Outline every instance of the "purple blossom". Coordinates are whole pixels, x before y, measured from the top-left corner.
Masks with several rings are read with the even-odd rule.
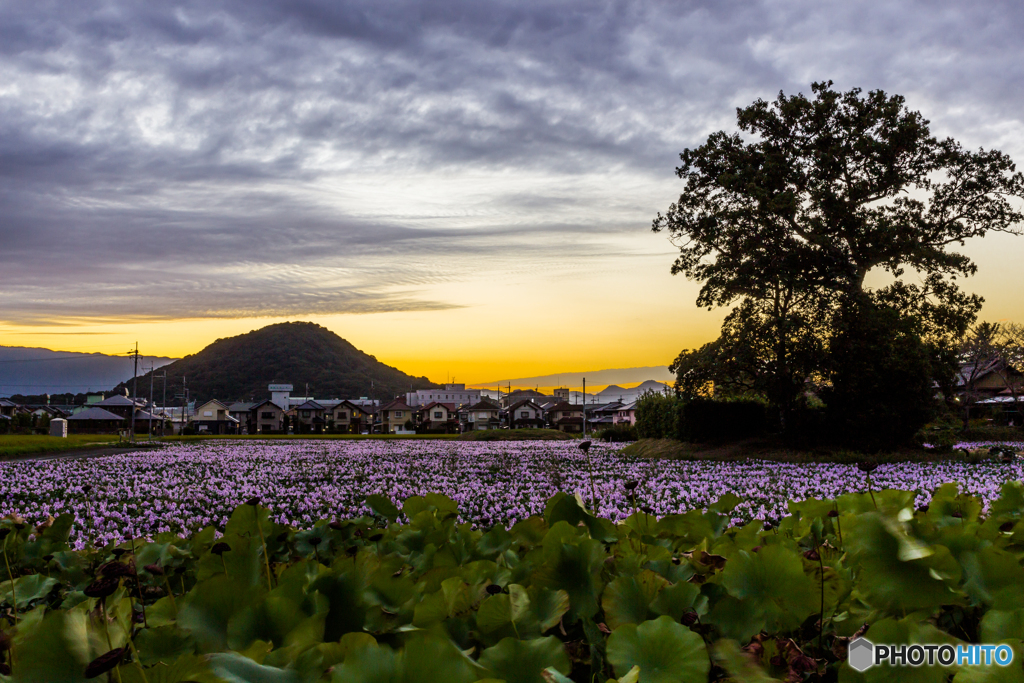
[[[71,536],[76,547],[124,540],[130,534],[149,536],[165,531],[186,534],[212,524],[222,530],[232,510],[244,501],[257,495],[279,523],[304,527],[319,519],[365,515],[364,496],[376,492],[397,501],[435,491],[458,501],[464,522],[512,524],[530,515],[542,514],[546,500],[559,490],[591,499],[591,490],[586,459],[573,442],[363,441],[228,441],[178,445],[158,451],[90,459],[0,463],[0,517],[16,512],[36,523],[53,514],[71,513],[78,519]],[[705,508],[728,491],[744,499],[732,514],[736,520],[776,519],[784,515],[787,501],[832,497],[865,489],[865,477],[853,464],[790,464],[756,460],[737,462],[647,460],[624,457],[611,445],[595,443],[590,453],[601,514],[617,522],[632,513],[633,505],[622,484],[637,479],[636,506],[650,506],[658,516]],[[929,502],[933,490],[945,482],[959,482],[961,489],[990,503],[1006,480],[1023,478],[1022,464],[945,462],[883,464],[871,474],[873,487],[915,490],[918,504]],[[94,489],[86,496],[81,487],[88,483]]]

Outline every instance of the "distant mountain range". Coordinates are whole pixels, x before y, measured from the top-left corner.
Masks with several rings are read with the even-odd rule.
[[[581,386],[584,377],[588,387],[598,387],[606,385],[633,384],[650,380],[665,382],[673,382],[675,378],[666,365],[630,368],[597,370],[584,372],[565,372],[540,376],[516,378],[468,384],[473,387],[486,387],[507,386],[510,382],[513,388],[532,387],[537,386],[550,388],[562,386],[572,388]]]
[[[114,356],[97,353],[82,353],[58,351],[43,348],[0,346],[0,396],[56,394],[81,394],[105,391],[133,376],[133,359],[125,356]],[[173,362],[173,358],[147,356],[144,362],[147,367],[152,363],[158,368]]]
[[[154,383],[154,393],[159,403],[164,392],[161,376],[166,371],[168,404],[187,388],[190,399],[202,401],[215,398],[226,402],[270,399],[268,385],[272,383],[293,384],[293,395],[304,395],[308,383],[308,395],[323,399],[366,397],[385,400],[412,390],[438,386],[424,377],[413,377],[380,362],[376,358],[361,351],[332,331],[311,322],[286,322],[272,325],[238,336],[217,340],[202,350],[162,367]],[[148,374],[139,378],[138,396],[148,397],[150,383]],[[114,387],[113,391],[119,393],[128,387],[127,383]]]

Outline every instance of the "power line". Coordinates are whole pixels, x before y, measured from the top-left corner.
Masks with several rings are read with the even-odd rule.
[[[0,363],[40,362],[77,359],[84,359],[97,360],[97,357],[92,355],[80,355],[78,356],[68,356],[41,358],[17,359],[8,359],[0,360]],[[112,358],[120,359],[125,358],[120,356],[102,355],[98,358]]]
[[[0,382],[0,387],[15,387],[28,388],[51,387],[55,386],[64,387],[74,387],[78,388],[85,387],[91,387],[98,386],[107,387],[108,383],[76,384],[71,384],[60,382],[55,382],[39,384],[38,383],[30,384],[8,383]]]

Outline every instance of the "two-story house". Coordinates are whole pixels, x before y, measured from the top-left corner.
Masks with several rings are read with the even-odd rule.
[[[294,408],[290,412],[296,433],[323,432],[326,425],[325,415],[326,409],[316,401],[308,400]]]
[[[567,402],[561,402],[547,408],[546,419],[551,428],[564,432],[575,433],[580,433],[583,431],[584,419],[584,405],[574,405]]]
[[[194,423],[198,431],[213,434],[237,434],[239,430],[239,420],[231,416],[229,406],[215,399],[202,405],[196,409]]]
[[[497,429],[501,427],[500,418],[500,407],[489,401],[483,400],[465,409],[466,415],[467,428],[471,430],[478,430]]]
[[[420,408],[417,413],[418,430],[422,432],[431,431],[443,431],[447,433],[454,433],[459,431],[459,422],[457,406],[453,403],[433,402]]]
[[[508,412],[510,427],[515,429],[536,428],[543,428],[545,423],[543,408],[532,400],[527,399],[514,403],[510,408]]]
[[[280,433],[284,432],[284,427],[285,409],[268,399],[253,405],[250,411],[250,423],[253,425],[254,431],[250,433]]]
[[[336,431],[347,433],[361,433],[364,429],[368,430],[372,427],[374,411],[372,405],[361,405],[349,400],[343,400],[331,408],[326,414],[327,423]]]
[[[636,424],[636,408],[637,402],[634,402],[621,406],[617,410],[615,425],[626,425],[631,426]]]
[[[377,427],[380,433],[392,433],[396,431],[410,431],[415,427],[414,410],[402,400],[396,399],[381,407],[378,412]]]

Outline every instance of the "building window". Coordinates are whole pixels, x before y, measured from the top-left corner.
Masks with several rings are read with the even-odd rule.
[[[212,415],[212,411],[204,411],[204,417],[211,417]]]
[[[337,413],[337,417],[340,421],[341,420],[347,419],[347,412],[345,411],[340,411]]]
[[[395,413],[394,414],[396,418],[400,418],[403,417],[403,412],[401,411],[395,411]]]
[[[261,413],[261,419],[274,419],[274,413],[269,411],[266,411]]]
[[[443,412],[439,411],[435,411],[433,414],[434,419],[442,419],[443,417]]]
[[[525,419],[529,418],[529,414],[530,415],[528,411],[521,411],[520,413],[520,417]]]

